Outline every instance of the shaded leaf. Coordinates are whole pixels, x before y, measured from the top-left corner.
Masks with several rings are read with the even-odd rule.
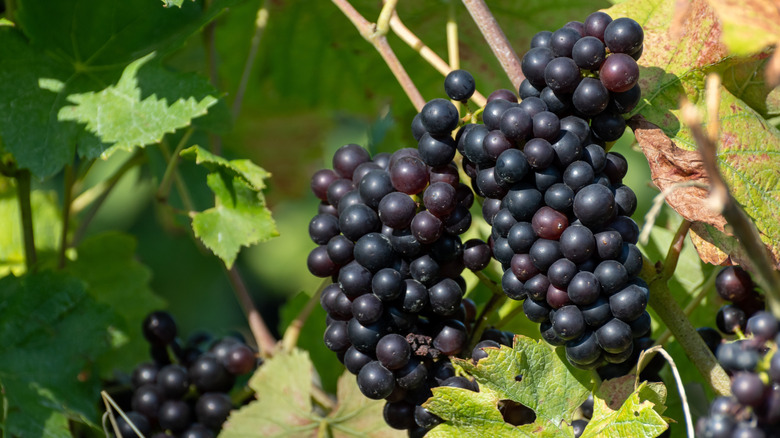
[[[605,381],[594,396],[594,413],[583,433],[581,438],[595,438],[656,437],[669,427],[658,411],[663,412],[666,393],[662,384],[656,384],[649,388],[646,382],[641,384],[637,390],[633,391],[634,380],[635,376],[630,375],[622,378]]]
[[[165,302],[150,290],[151,271],[135,258],[136,240],[133,236],[117,232],[110,232],[86,238],[76,249],[77,257],[67,265],[66,270],[85,282],[87,292],[97,302],[104,304],[116,313],[117,318],[109,328],[112,333],[112,339],[120,340],[119,345],[115,340],[112,350],[101,357],[99,363],[104,378],[111,378],[117,370],[130,373],[139,359],[148,356],[148,344],[141,334],[142,320],[151,312],[165,307]]]
[[[96,405],[99,396],[100,382],[91,373],[89,364],[108,348],[107,326],[112,323],[110,310],[94,302],[77,279],[49,272],[17,278],[10,276],[0,279],[0,305],[3,317],[0,321],[0,383],[3,388],[4,408],[7,414],[3,428],[7,436],[40,437],[71,437],[68,419],[96,424],[98,420]]]
[[[101,154],[105,159],[115,150],[120,149],[130,150],[160,141],[165,134],[190,125],[191,120],[206,113],[208,108],[216,103],[217,99],[208,95],[198,102],[195,98],[180,99],[168,105],[166,99],[159,99],[154,94],[142,100],[137,78],[138,69],[154,57],[153,53],[128,64],[116,86],[110,86],[99,92],[91,92],[79,94],[71,94],[66,98],[75,106],[66,106],[60,109],[58,115],[59,120],[69,120],[87,124],[87,129],[100,138],[102,142],[113,145]]]
[[[776,2],[760,0],[706,0],[715,12],[722,25],[722,34],[721,38],[731,53],[742,56],[754,54],[780,41],[780,10]]]
[[[467,360],[453,360],[467,372],[476,378],[481,391],[487,390],[496,394],[499,399],[509,399],[522,404],[535,411],[538,419],[558,424],[563,420],[570,420],[573,413],[589,395],[591,388],[591,372],[571,367],[562,349],[554,349],[544,342],[517,335],[514,341],[514,348],[486,349],[489,357],[479,361],[477,365]],[[555,386],[548,383],[556,382]]]
[[[356,382],[355,376],[345,371],[338,380],[338,406],[325,420],[335,438],[349,438],[358,436],[372,438],[389,438],[406,436],[405,432],[392,429],[385,423],[383,415],[384,401],[367,399],[360,391]]]

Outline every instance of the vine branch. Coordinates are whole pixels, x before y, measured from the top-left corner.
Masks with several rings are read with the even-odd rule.
[[[305,323],[311,314],[319,300],[323,290],[329,285],[332,284],[330,278],[325,278],[317,290],[307,301],[304,307],[286,329],[282,339],[282,347],[283,351],[291,351],[297,344],[300,334]]]
[[[367,20],[346,0],[331,0],[353,24],[364,38],[378,51],[417,110],[421,110],[426,102],[403,67],[387,41],[386,34],[396,1],[388,1],[383,8],[380,15],[381,23],[373,24]]]
[[[519,57],[514,50],[486,4],[484,0],[462,0],[483,35],[488,44],[512,83],[517,91],[525,77],[522,71]]]
[[[69,164],[65,166],[64,173],[64,191],[62,211],[62,223],[60,241],[60,245],[58,257],[58,269],[63,269],[66,263],[67,237],[70,220],[70,210],[73,197],[74,175],[73,166]]]
[[[255,31],[252,38],[249,52],[242,73],[240,81],[233,104],[232,111],[234,119],[239,116],[243,99],[260,44],[263,35],[268,22],[269,11],[267,5],[267,0],[263,0],[256,14],[255,27]]]
[[[34,235],[33,222],[30,197],[31,195],[31,175],[29,170],[24,169],[18,171],[16,175],[17,183],[17,194],[20,209],[22,230],[24,242],[26,267],[28,272],[34,272],[37,262],[37,258]]]
[[[722,214],[726,221],[731,227],[735,236],[750,257],[754,270],[756,281],[765,292],[770,310],[775,315],[780,315],[780,273],[774,269],[774,264],[767,249],[761,240],[760,235],[754,223],[733,197],[718,167],[717,160],[717,141],[719,134],[718,114],[720,86],[720,77],[711,73],[707,78],[707,104],[710,117],[709,132],[705,132],[702,126],[702,117],[694,105],[686,101],[681,105],[681,118],[689,128],[698,146],[704,168],[710,183],[710,207]]]
[[[225,270],[231,285],[242,308],[247,318],[251,330],[262,355],[269,356],[274,353],[276,346],[276,341],[264,321],[256,307],[236,267],[234,266],[229,269],[225,267]]]

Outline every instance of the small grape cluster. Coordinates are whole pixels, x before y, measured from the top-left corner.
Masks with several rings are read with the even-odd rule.
[[[641,90],[638,84],[639,70],[637,62],[643,51],[644,31],[637,22],[629,18],[619,18],[614,20],[605,12],[594,12],[588,16],[584,22],[571,22],[554,32],[544,31],[538,33],[531,39],[531,48],[522,59],[522,70],[526,77],[519,89],[519,95],[525,101],[530,99],[534,106],[539,106],[538,100],[544,103],[549,111],[560,116],[574,114],[584,118],[592,118],[591,128],[596,136],[604,141],[614,141],[620,137],[626,125],[622,115],[634,109],[641,97]]]
[[[636,277],[642,268],[642,256],[637,247],[638,227],[630,217],[636,209],[637,199],[633,191],[622,183],[628,167],[626,159],[618,153],[605,151],[605,142],[617,139],[626,126],[619,112],[609,113],[620,120],[617,133],[607,133],[599,128],[598,115],[590,122],[577,105],[567,109],[548,105],[545,99],[527,95],[525,82],[520,94],[526,96],[520,103],[509,90],[499,90],[491,94],[482,114],[483,124],[469,124],[462,129],[457,146],[464,156],[463,165],[477,194],[485,197],[482,207],[484,218],[493,228],[489,242],[493,256],[504,266],[503,289],[510,298],[524,301],[523,308],[528,319],[541,324],[542,337],[552,345],[564,345],[571,364],[585,368],[594,368],[606,363],[623,363],[636,355],[633,340],[648,335],[650,328],[650,316],[645,310],[649,297],[648,285]],[[576,64],[577,80],[572,88],[556,88],[554,60],[569,60],[576,42],[596,40],[604,52],[604,39],[612,53],[607,59],[621,55],[636,63],[627,53],[635,54],[642,43],[642,28],[631,19],[612,20],[604,13],[593,13],[584,24],[573,23],[554,33],[539,33],[534,39],[535,48],[526,54],[523,64],[526,80],[538,87],[547,79],[548,88],[560,97],[573,91],[572,101],[578,102],[576,82],[585,83]],[[537,60],[539,52],[549,55],[543,62]],[[636,87],[637,77],[633,77],[630,87]]]
[[[748,272],[738,266],[730,266],[722,269],[716,277],[715,288],[720,297],[732,303],[722,307],[716,318],[717,328],[726,335],[738,335],[738,340],[731,342],[723,342],[719,334],[713,330],[700,331],[711,349],[715,350],[718,361],[731,377],[731,390],[733,395],[729,397],[722,396],[715,399],[711,405],[707,416],[700,418],[696,426],[696,437],[717,438],[723,437],[754,438],[780,437],[780,354],[777,349],[780,344],[780,324],[775,316],[763,310],[764,304]]]
[[[177,339],[177,327],[171,315],[163,311],[156,311],[148,315],[143,322],[143,333],[150,345],[150,350],[153,361],[140,364],[134,370],[131,378],[132,392],[126,416],[143,435],[155,438],[173,437],[188,438],[202,438],[215,437],[234,406],[228,393],[235,385],[237,376],[250,373],[257,367],[258,361],[255,352],[238,337],[228,336],[212,342],[206,352],[201,348],[212,340],[208,334],[193,335],[183,347]],[[117,424],[121,438],[137,436],[125,419],[117,415]],[[173,352],[176,359],[175,363],[171,361],[169,351]]]
[[[334,282],[323,289],[320,303],[329,316],[324,338],[325,345],[337,354],[348,370],[357,376],[358,387],[367,398],[387,400],[384,419],[394,428],[408,429],[411,436],[420,436],[439,422],[438,418],[419,406],[432,395],[431,388],[440,385],[474,385],[456,376],[447,356],[459,354],[466,346],[469,331],[476,314],[474,303],[463,297],[466,283],[460,274],[466,266],[482,269],[490,261],[490,252],[485,243],[477,240],[463,244],[459,236],[471,226],[470,208],[474,201],[474,194],[468,186],[460,182],[457,168],[452,161],[457,148],[449,133],[458,125],[458,114],[451,102],[446,101],[442,114],[432,116],[431,120],[447,119],[446,124],[427,130],[418,148],[401,149],[392,154],[378,154],[372,158],[364,148],[351,143],[340,148],[333,155],[333,168],[315,172],[311,182],[312,191],[322,201],[309,226],[310,238],[319,245],[310,252],[307,263],[310,272],[316,276],[332,278]]]

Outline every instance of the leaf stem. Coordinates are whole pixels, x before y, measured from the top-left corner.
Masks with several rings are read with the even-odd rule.
[[[422,42],[422,40],[404,25],[397,13],[395,10],[390,20],[390,27],[397,36],[420,55],[426,61],[445,77],[451,70],[450,66],[430,48]],[[480,93],[476,90],[470,99],[481,107],[485,105],[487,99]]]
[[[163,203],[167,202],[171,187],[171,182],[175,175],[178,175],[177,168],[179,154],[187,143],[194,132],[194,128],[190,127],[184,134],[177,145],[173,153],[166,157],[168,160],[167,166],[162,180],[158,189],[156,196],[159,202]]]
[[[730,395],[730,380],[689,320],[668,289],[668,280],[661,275],[663,266],[657,268],[646,258],[643,269],[640,275],[649,285],[650,293],[649,303],[683,348],[688,357],[703,377],[719,395]]]
[[[661,346],[657,345],[641,353],[638,361],[637,368],[642,364],[646,355],[658,353],[662,355],[669,363],[678,388],[684,414],[688,436],[693,438],[694,434],[694,431],[692,418],[686,392],[677,366],[670,354]],[[635,384],[635,390],[638,389],[640,372],[637,370]]]
[[[138,149],[135,154],[120,167],[109,179],[105,180],[85,191],[74,199],[69,210],[71,215],[76,215],[89,205],[90,207],[80,222],[71,242],[71,246],[77,246],[84,236],[89,225],[112,191],[124,175],[130,170],[136,166],[146,161],[146,157],[142,149]]]
[[[73,166],[69,164],[65,166],[64,173],[64,192],[62,210],[62,224],[60,240],[60,245],[58,259],[58,269],[64,269],[66,262],[66,251],[68,246],[67,241],[67,237],[70,221],[70,211],[73,198],[74,175]]]
[[[501,29],[484,0],[463,0],[463,2],[483,35],[483,36],[509,78],[513,85],[515,90],[518,90],[525,77],[522,71],[519,57],[514,50]]]
[[[322,282],[315,293],[309,298],[305,305],[295,318],[289,325],[285,331],[282,338],[282,351],[292,351],[297,344],[300,334],[305,323],[318,303],[322,292],[324,288],[331,284],[330,278],[326,278]]]
[[[702,118],[697,109],[689,102],[684,102],[681,108],[681,118],[690,129],[699,149],[702,159],[702,163],[710,183],[710,198],[711,207],[720,212],[731,227],[735,236],[745,250],[753,266],[753,273],[756,281],[764,291],[771,312],[776,316],[780,316],[780,272],[775,270],[774,263],[766,247],[761,240],[760,235],[755,225],[731,194],[727,184],[723,178],[718,167],[717,158],[717,134],[712,131],[707,133],[702,126]],[[720,91],[720,78],[715,74],[710,74],[707,79],[708,101],[708,113],[717,115],[718,100],[713,90]]]
[[[26,267],[28,272],[34,272],[36,268],[37,260],[33,226],[33,221],[30,196],[31,196],[31,176],[30,171],[26,169],[18,170],[16,175],[17,183],[17,195],[20,209],[22,230],[24,242]]]
[[[386,32],[382,33],[380,28],[366,20],[347,0],[331,0],[353,24],[367,41],[372,44],[379,53],[417,110],[420,111],[426,102],[403,67],[387,41]],[[389,1],[388,3],[394,7],[395,1]],[[381,13],[379,17],[384,18]],[[387,10],[383,7],[383,11]]]
[[[236,267],[229,268],[224,268],[236,296],[247,318],[249,325],[262,356],[268,357],[274,354],[276,347],[276,341],[264,321],[260,313],[257,309]]]
[[[269,11],[267,4],[267,0],[263,0],[261,3],[256,15],[255,28],[250,47],[236,94],[233,104],[232,111],[234,119],[238,118],[240,111],[243,99],[250,77],[251,71],[253,67],[262,37],[268,22]]]

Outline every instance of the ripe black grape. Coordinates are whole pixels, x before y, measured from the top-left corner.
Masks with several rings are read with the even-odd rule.
[[[644,38],[644,33],[642,27],[635,20],[625,17],[621,17],[609,23],[604,30],[604,41],[611,52],[621,54],[632,54],[638,51],[642,46]]]
[[[445,92],[452,100],[461,101],[466,101],[472,96],[475,91],[475,82],[473,76],[468,72],[464,70],[454,70],[447,74],[444,83]]]
[[[448,100],[439,98],[427,102],[421,111],[421,121],[427,132],[433,135],[449,135],[457,127],[459,116],[458,112],[454,105]]]
[[[555,93],[573,93],[582,78],[579,67],[571,58],[562,57],[553,59],[547,63],[544,72],[544,80],[548,87]]]
[[[383,366],[377,361],[372,361],[362,367],[357,376],[357,381],[360,391],[368,398],[376,400],[384,398],[391,394],[395,386],[395,380],[392,372]]]
[[[543,88],[546,86],[545,77],[545,70],[548,64],[556,57],[549,46],[540,45],[531,49],[522,57],[521,68],[523,73],[528,81],[536,88]],[[550,32],[550,37],[553,35]]]
[[[606,87],[599,80],[592,78],[584,78],[577,86],[572,96],[572,102],[577,111],[589,116],[594,116],[602,112],[608,106],[610,99],[610,94]]]

